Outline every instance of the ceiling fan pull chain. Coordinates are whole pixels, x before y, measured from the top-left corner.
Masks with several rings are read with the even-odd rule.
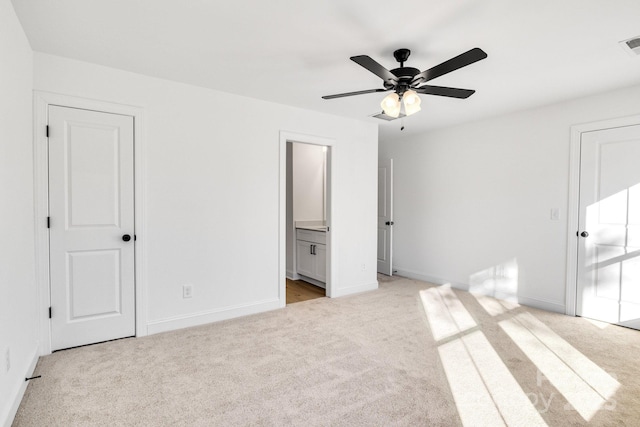
[[[401,126],[400,130],[403,131],[405,127],[404,124],[404,117],[402,117],[401,120]]]

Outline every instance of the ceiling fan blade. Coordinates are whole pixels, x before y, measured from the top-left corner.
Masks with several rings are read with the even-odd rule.
[[[465,99],[475,93],[475,90],[462,89],[446,87],[426,85],[418,88],[414,89],[417,93],[450,97],[454,98]]]
[[[332,95],[322,96],[323,99],[332,99],[351,96],[359,95],[364,94],[380,92],[385,92],[392,89],[384,89],[381,88],[377,89],[373,89],[344,93]]]
[[[480,48],[474,48],[431,68],[416,75],[412,81],[412,85],[417,83],[424,82],[434,79],[448,73],[486,58],[487,54]]]
[[[350,59],[381,78],[386,82],[392,84],[397,83],[398,79],[395,75],[381,65],[370,57],[366,55],[358,55],[350,58]]]

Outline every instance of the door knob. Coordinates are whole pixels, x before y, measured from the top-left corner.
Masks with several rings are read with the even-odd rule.
[[[125,234],[122,236],[122,240],[126,242],[127,242],[131,240],[131,236],[129,234]]]
[[[385,224],[389,226],[390,225],[394,225],[394,222],[392,221],[387,221]]]
[[[586,231],[584,231],[580,233],[580,237],[581,236],[585,238],[589,236],[589,233]]]

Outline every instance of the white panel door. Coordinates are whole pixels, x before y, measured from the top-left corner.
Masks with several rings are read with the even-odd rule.
[[[392,230],[393,224],[393,159],[380,160],[378,171],[378,212],[377,271],[388,276],[392,276],[392,238],[393,234]]]
[[[57,106],[49,106],[49,178],[50,242],[51,330],[52,350],[61,349],[135,335],[134,272],[134,214],[133,117]]]
[[[577,310],[578,315],[634,328],[640,329],[640,125],[583,133],[581,141],[580,201],[579,222],[578,277]]]

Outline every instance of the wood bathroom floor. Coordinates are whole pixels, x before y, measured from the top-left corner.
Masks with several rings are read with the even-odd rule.
[[[289,304],[313,299],[318,298],[325,297],[325,290],[321,288],[301,280],[294,281],[286,278],[286,303]]]

